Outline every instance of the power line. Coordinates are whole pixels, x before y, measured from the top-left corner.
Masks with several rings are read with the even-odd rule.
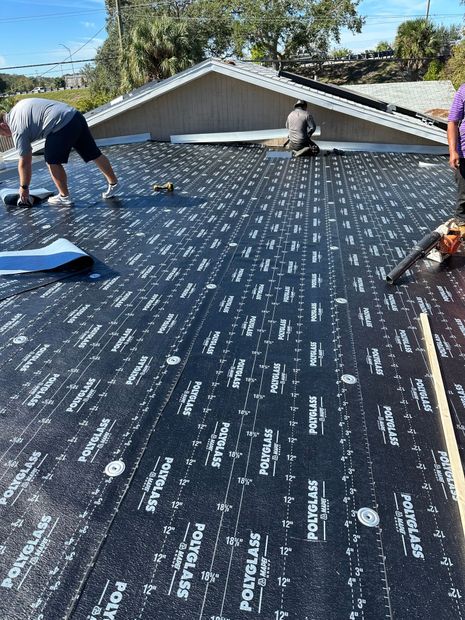
[[[103,27],[98,30],[95,34],[76,50],[72,53],[74,54],[78,53],[81,50],[94,40],[97,36],[105,27],[104,25]],[[57,67],[63,63],[58,62],[53,65],[50,69],[41,74],[41,77],[44,77],[47,73],[51,73]],[[70,52],[70,59],[72,63],[72,56]]]
[[[31,68],[35,67],[50,66],[52,65],[55,66],[76,63],[92,62],[96,59],[94,58],[91,59],[62,61],[57,63],[56,61],[47,63],[43,63],[23,65],[16,66],[0,67],[0,71],[16,69]]]
[[[393,62],[404,62],[410,60],[417,60],[428,61],[436,59],[443,59],[444,55],[421,57],[400,58],[392,55],[375,57],[365,57],[366,52],[354,53],[355,58],[341,58],[329,56],[313,57],[278,58],[272,59],[268,58],[258,59],[241,59],[240,62],[261,63],[306,63],[310,64],[325,63],[357,62],[372,61],[384,62],[388,61]],[[72,64],[70,60],[57,63],[47,63],[23,65],[7,67],[0,67],[0,71],[7,70],[39,67],[44,66]],[[95,58],[89,59],[75,60],[72,62],[77,63],[94,62]],[[374,52],[381,54],[383,52]]]
[[[10,23],[24,21],[43,19],[47,19],[63,17],[67,17],[83,15],[93,13],[99,13],[106,12],[106,9],[91,9],[83,11],[77,11],[61,13],[51,13],[35,15],[29,15],[5,18],[0,18],[0,23]]]
[[[32,20],[45,19],[76,16],[90,14],[103,13],[107,12],[105,8],[99,9],[91,9],[78,11],[55,13],[39,14],[35,14],[20,16],[0,18],[0,23],[9,23]],[[424,18],[424,14],[410,15],[394,14],[390,15],[374,13],[370,15],[359,15],[365,19],[374,19],[393,20],[397,19],[410,20]],[[168,0],[165,2],[156,2],[156,8],[153,3],[136,4],[128,6],[124,6],[120,8],[119,12],[124,13],[133,13],[139,9],[147,8],[158,9],[164,6],[168,7],[172,7],[172,3]],[[429,14],[429,20],[447,18],[462,18],[464,14],[458,13]],[[296,16],[297,19],[306,19],[301,17]],[[200,18],[190,17],[190,19],[202,19]],[[110,15],[115,11],[110,10]],[[159,17],[159,15],[154,15],[154,17]]]

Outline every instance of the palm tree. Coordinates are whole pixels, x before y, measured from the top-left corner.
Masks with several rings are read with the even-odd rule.
[[[428,65],[432,57],[439,55],[441,43],[437,30],[432,23],[422,18],[406,21],[399,26],[394,44],[395,53],[398,58],[401,59],[404,66],[410,73],[413,79],[417,79],[422,68]]]
[[[130,33],[130,40],[123,54],[123,86],[130,89],[144,84],[151,80],[167,78],[187,68],[196,62],[200,53],[195,47],[195,39],[189,31],[188,21],[177,19],[164,15],[151,22],[139,22]]]

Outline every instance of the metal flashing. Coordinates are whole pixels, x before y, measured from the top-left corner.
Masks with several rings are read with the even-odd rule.
[[[216,133],[208,133],[194,134],[174,135],[170,136],[171,143],[176,144],[203,143],[247,142],[255,142],[263,140],[270,140],[274,139],[287,138],[288,134],[288,129],[282,129],[257,130],[249,131],[226,132]]]
[[[133,144],[150,141],[152,138],[151,134],[149,132],[143,133],[128,135],[96,139],[97,146],[109,146],[127,144]]]
[[[382,143],[343,142],[331,141],[318,141],[318,145],[320,149],[330,151],[335,149],[343,151],[358,152],[385,153],[413,153],[420,154],[443,155],[448,153],[447,146],[423,145],[414,145]]]
[[[231,132],[209,133],[194,134],[174,135],[170,136],[171,143],[178,144],[201,143],[213,143],[244,142],[254,142],[277,139],[286,139],[288,136],[288,130],[284,128],[282,129],[272,129]],[[318,125],[312,137],[317,137],[321,135],[321,129]]]

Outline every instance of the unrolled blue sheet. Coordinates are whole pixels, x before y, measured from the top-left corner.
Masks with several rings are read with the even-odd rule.
[[[89,266],[93,263],[92,257],[87,254],[71,242],[63,238],[61,238],[42,248],[13,251],[0,252],[0,275],[8,275],[50,270],[65,266],[82,269]]]

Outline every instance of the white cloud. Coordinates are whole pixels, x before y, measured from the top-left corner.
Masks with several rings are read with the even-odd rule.
[[[85,21],[84,22],[80,22],[83,27],[87,29],[95,29],[96,27],[96,26],[95,22]]]

